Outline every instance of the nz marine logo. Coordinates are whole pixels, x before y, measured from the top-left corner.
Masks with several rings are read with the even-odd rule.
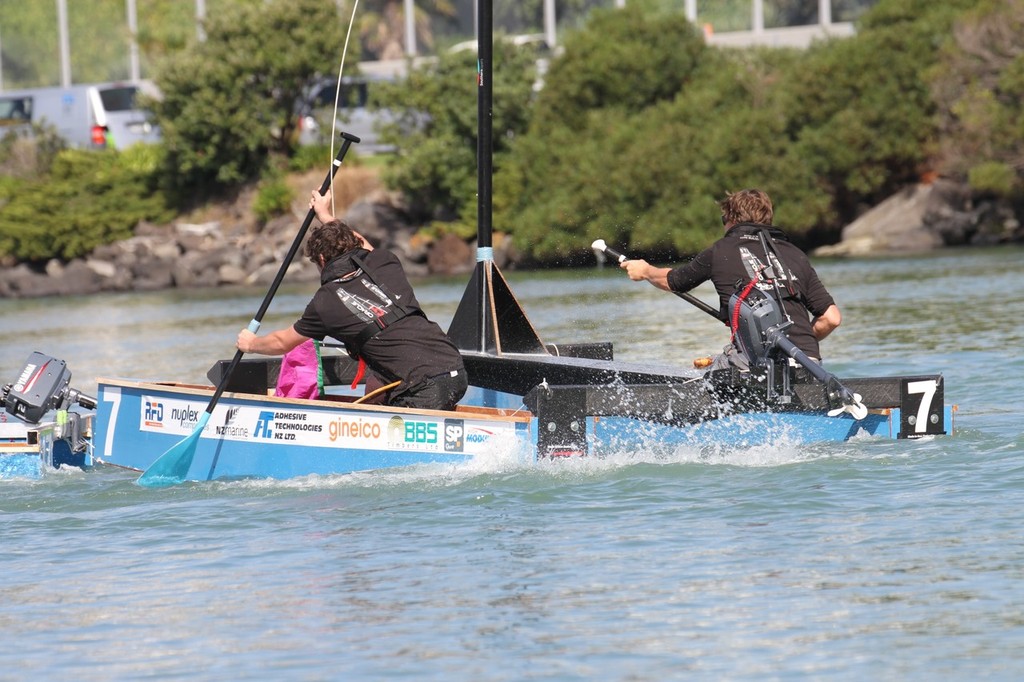
[[[240,408],[236,406],[228,409],[225,416],[224,425],[216,427],[216,433],[220,436],[234,437],[239,438],[248,438],[249,432],[247,427],[233,424],[238,415]]]

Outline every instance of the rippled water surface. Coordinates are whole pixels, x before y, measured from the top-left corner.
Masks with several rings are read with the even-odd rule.
[[[1024,250],[950,251],[911,259],[820,262],[817,269],[843,308],[845,324],[824,344],[829,369],[842,377],[943,372],[947,402],[958,404],[955,436],[918,441],[863,440],[806,446],[783,442],[748,450],[659,453],[639,442],[607,458],[523,464],[496,456],[461,465],[273,482],[196,483],[160,490],[139,488],[131,474],[114,470],[49,472],[42,480],[0,480],[0,679],[145,679],[717,680],[809,679],[852,680],[1020,679],[1024,674],[1024,445],[1020,382],[1024,372]],[[234,336],[258,308],[264,292],[218,290],[0,302],[0,381],[7,383],[34,349],[67,360],[75,388],[92,393],[98,375],[203,382],[211,363],[232,356]],[[619,360],[656,359],[683,367],[726,341],[722,326],[687,303],[609,270],[505,274],[542,338],[548,342],[613,341]],[[417,286],[423,307],[446,329],[465,287],[465,280],[429,280]],[[294,287],[278,294],[264,322],[264,330],[292,323],[312,292]]]

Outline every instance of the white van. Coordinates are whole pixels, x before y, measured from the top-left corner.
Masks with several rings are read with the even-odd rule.
[[[155,87],[147,81],[137,83],[112,83],[75,85],[65,88],[59,87],[39,88],[0,92],[0,135],[13,129],[20,134],[30,134],[32,123],[52,125],[69,146],[81,148],[110,148],[123,149],[138,142],[149,143],[160,140],[160,132],[150,121],[148,114],[135,106],[138,92],[156,93]]]

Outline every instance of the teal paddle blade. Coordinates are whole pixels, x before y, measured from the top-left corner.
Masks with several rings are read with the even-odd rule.
[[[146,487],[165,487],[182,483],[186,479],[194,457],[200,436],[211,416],[211,412],[204,412],[193,433],[161,455],[137,480],[137,484]]]

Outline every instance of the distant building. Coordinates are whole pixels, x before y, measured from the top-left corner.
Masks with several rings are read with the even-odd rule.
[[[708,43],[721,46],[743,47],[755,45],[778,47],[806,47],[814,40],[835,37],[847,37],[854,34],[854,21],[878,0],[805,0],[798,2],[783,0],[750,0],[746,3],[724,3],[719,0],[684,0],[686,5],[686,14],[690,21],[703,28]],[[737,6],[749,7],[749,12],[737,11]]]

